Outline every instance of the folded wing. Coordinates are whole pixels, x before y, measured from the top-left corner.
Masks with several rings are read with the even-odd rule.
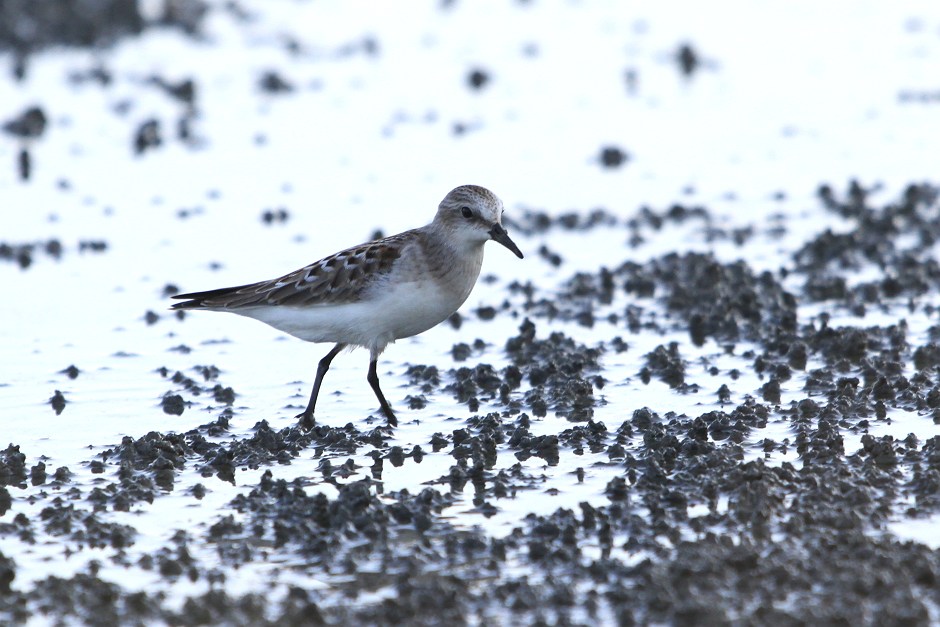
[[[357,302],[364,290],[390,272],[394,262],[401,254],[402,245],[410,233],[401,234],[348,249],[332,255],[277,279],[240,286],[176,295],[172,298],[185,301],[173,304],[172,309],[204,309],[227,310],[250,307],[269,306],[290,306],[297,307]]]

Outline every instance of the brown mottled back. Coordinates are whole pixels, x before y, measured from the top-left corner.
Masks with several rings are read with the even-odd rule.
[[[402,253],[397,243],[411,236],[409,231],[354,247],[327,257],[277,279],[240,286],[181,295],[192,300],[174,304],[173,309],[231,309],[267,305],[304,306],[308,305],[345,303],[357,301],[362,291],[391,270],[393,263]]]

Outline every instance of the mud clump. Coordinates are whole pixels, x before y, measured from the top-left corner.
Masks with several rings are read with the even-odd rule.
[[[0,485],[5,486],[25,486],[27,476],[26,465],[26,455],[20,451],[20,446],[11,444],[6,449],[0,452]]]
[[[507,340],[506,351],[513,363],[512,370],[507,367],[506,378],[509,385],[521,383],[520,379],[528,382],[530,388],[525,395],[525,403],[535,416],[545,416],[548,410],[574,421],[585,421],[592,417],[594,408],[600,401],[595,398],[594,391],[604,387],[606,380],[600,375],[602,348],[586,346],[559,332],[553,332],[545,339],[536,338],[536,325],[527,318],[520,326],[518,335]]]
[[[98,47],[112,44],[124,37],[140,35],[147,26],[176,26],[189,33],[196,32],[207,9],[205,4],[199,0],[186,0],[182,2],[161,2],[154,20],[146,20],[140,10],[139,3],[134,0],[105,0],[97,2],[64,2],[56,0],[9,0],[0,7],[0,50],[7,49],[24,56],[50,46]]]
[[[629,264],[621,267],[614,276],[623,276],[625,288],[630,293],[636,285],[652,284],[663,293],[662,299],[669,311],[680,315],[684,326],[688,327],[692,343],[700,347],[708,338],[720,342],[732,342],[741,340],[758,341],[773,332],[777,334],[794,330],[796,326],[796,299],[782,288],[776,279],[766,272],[755,276],[745,262],[720,263],[709,255],[691,253],[683,255],[669,254],[644,266]]]
[[[42,108],[37,106],[32,106],[23,111],[20,115],[4,123],[2,129],[7,133],[13,136],[23,139],[35,139],[42,136],[47,126],[47,117]]]
[[[624,151],[618,147],[614,146],[606,146],[601,150],[599,159],[602,165],[606,168],[616,168],[621,166],[629,159],[629,155]]]
[[[675,389],[685,387],[685,364],[680,354],[678,344],[673,342],[666,346],[661,345],[646,355],[647,364],[639,373],[641,380],[648,384],[653,376]]]
[[[63,247],[60,241],[56,239],[50,239],[45,242],[27,243],[17,243],[15,244],[0,242],[0,259],[15,262],[20,268],[25,270],[31,266],[37,252],[42,252],[48,255],[54,259],[59,259],[63,251]]]

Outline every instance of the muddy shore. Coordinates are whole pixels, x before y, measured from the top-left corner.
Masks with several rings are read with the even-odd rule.
[[[782,242],[792,226],[783,218],[728,226],[710,206],[678,197],[669,207],[641,207],[628,215],[586,206],[565,212],[507,210],[507,226],[557,278],[550,282],[490,280],[499,297],[456,314],[448,323],[456,330],[472,321],[476,332],[453,344],[439,361],[401,365],[403,415],[448,401],[457,407],[426,440],[408,446],[380,417],[325,413],[313,424],[297,424],[279,407],[248,430],[232,427],[245,411],[222,363],[206,363],[198,347],[174,342],[169,350],[189,360],[188,367],[159,369],[162,414],[192,420],[190,429],[135,428],[119,442],[94,442],[73,467],[45,463],[56,455],[11,433],[0,455],[0,622],[45,624],[419,625],[770,624],[928,625],[940,620],[940,551],[888,532],[891,521],[932,519],[940,513],[940,438],[915,435],[921,425],[940,425],[940,271],[935,252],[940,236],[940,187],[915,180],[897,197],[885,198],[874,182],[831,182],[821,171],[812,213],[841,221],[841,230],[821,226],[786,252],[783,263],[772,270],[752,261],[763,247]],[[3,16],[42,24],[43,37],[22,38],[29,28],[0,28],[0,47],[11,61],[13,85],[48,45],[101,46],[101,72],[74,80],[106,83],[108,46],[152,28],[176,29],[198,39],[207,8],[200,2],[164,3],[162,12],[144,16],[135,3],[114,1],[90,15],[74,3],[6,3]],[[199,149],[187,125],[197,114],[200,84],[151,76],[137,87],[161,92],[177,113],[177,127],[127,124],[128,155],[164,150],[168,142]],[[0,232],[0,263],[27,274],[41,264],[112,255],[107,237],[61,242],[52,227],[47,238],[31,242]],[[42,102],[3,123],[8,141],[20,142],[10,167],[25,185],[43,161],[33,142],[49,130],[40,117],[49,106]],[[172,502],[176,508],[204,508],[208,494],[238,488],[204,527],[174,529],[154,547],[145,512]],[[679,248],[638,262],[636,249],[690,224],[703,242],[729,244],[741,252],[736,261]],[[573,270],[552,238],[593,237],[612,232],[622,244],[599,255],[596,268]],[[93,555],[78,574],[32,577],[17,555],[41,548],[62,562]],[[512,502],[533,504],[508,533],[491,530],[455,510],[487,519]],[[594,483],[600,496],[572,507],[535,507],[565,486]],[[229,589],[235,574],[256,564],[268,564],[278,581],[260,579],[251,591]],[[67,416],[75,392],[50,389],[43,415]],[[83,365],[63,363],[57,380],[79,392],[88,373]],[[654,402],[637,403],[615,389],[627,385],[664,387]],[[136,327],[190,323],[186,316],[147,310]],[[270,72],[260,84],[268,98],[292,93],[289,81]],[[421,477],[420,489],[388,489],[388,474],[407,471]],[[631,167],[626,154],[607,147],[596,167]],[[290,211],[274,207],[260,221],[291,228]],[[882,433],[903,414],[915,425],[903,438]],[[151,583],[129,585],[101,572],[118,568]],[[487,89],[487,73],[478,69],[468,74],[467,90]],[[375,55],[375,43],[359,42],[344,54]],[[166,297],[187,279],[182,275],[161,289]],[[637,350],[640,338],[663,338],[650,349]],[[546,417],[563,419],[561,428],[545,432]],[[291,472],[313,459],[316,473]],[[701,412],[687,411],[689,397],[700,399]],[[144,416],[153,399],[134,400]],[[170,598],[168,588],[199,590]]]

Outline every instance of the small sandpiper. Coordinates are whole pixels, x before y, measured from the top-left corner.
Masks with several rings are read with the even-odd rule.
[[[346,347],[364,347],[371,352],[367,379],[390,426],[397,426],[396,416],[380,388],[376,369],[378,357],[395,340],[420,334],[448,318],[465,302],[476,282],[482,266],[485,242],[492,239],[506,247],[521,259],[523,255],[502,226],[503,202],[488,189],[468,184],[450,191],[440,204],[431,224],[344,250],[281,277],[247,285],[177,295],[172,298],[185,299],[171,308],[232,312],[259,320],[305,341],[336,343],[319,362],[308,406],[297,418],[305,425],[314,425],[314,411],[321,383],[334,357]]]

